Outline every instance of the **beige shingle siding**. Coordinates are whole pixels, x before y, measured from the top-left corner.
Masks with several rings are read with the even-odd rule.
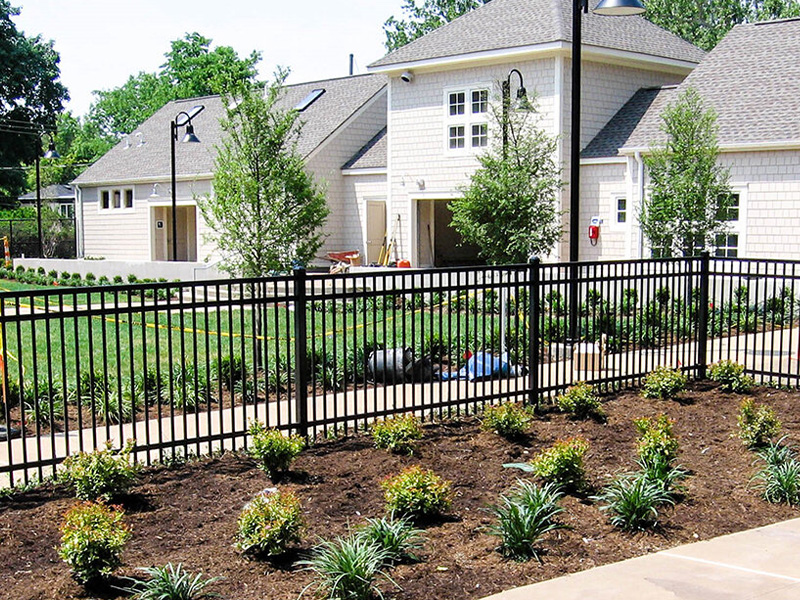
[[[440,199],[457,197],[460,187],[468,183],[469,177],[478,165],[475,155],[470,153],[454,153],[446,149],[445,90],[466,89],[488,85],[490,89],[490,99],[496,102],[500,92],[496,82],[506,78],[509,68],[516,67],[522,72],[528,90],[537,92],[542,125],[552,132],[556,129],[553,121],[554,59],[536,61],[419,74],[410,85],[397,78],[391,80],[391,105],[389,113],[390,159],[389,159],[391,199],[387,214],[390,225],[400,214],[401,224],[398,239],[398,256],[411,259],[414,255],[411,237],[415,219],[413,198],[419,196],[421,192],[428,197],[433,194]],[[419,190],[418,181],[424,181],[424,190]]]
[[[359,218],[360,210],[358,204],[359,200],[353,193],[341,171],[342,165],[359,151],[385,125],[387,105],[386,94],[384,90],[350,122],[310,159],[307,165],[308,170],[314,174],[318,182],[322,183],[326,190],[330,213],[325,229],[327,236],[323,246],[318,255],[322,257],[326,252],[363,248],[362,226]]]
[[[571,42],[572,0],[493,0],[474,10],[372,63],[370,68],[376,68],[486,51],[508,49],[560,41]],[[611,18],[596,15],[590,12],[583,16],[583,44],[697,63],[702,59],[703,51],[640,17]],[[598,2],[594,0],[589,3],[594,7]]]

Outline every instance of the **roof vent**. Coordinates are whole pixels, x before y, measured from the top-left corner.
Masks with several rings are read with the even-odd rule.
[[[324,94],[326,90],[322,88],[313,90],[295,106],[295,110],[301,112],[305,110],[312,104],[320,97]]]

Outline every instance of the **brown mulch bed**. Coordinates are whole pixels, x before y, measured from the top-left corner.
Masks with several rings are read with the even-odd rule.
[[[449,516],[426,527],[427,540],[420,563],[393,567],[390,575],[402,590],[387,583],[380,585],[388,599],[476,599],[496,592],[687,543],[800,516],[795,508],[763,502],[749,483],[754,471],[753,456],[735,435],[739,396],[719,392],[712,384],[697,383],[677,402],[645,400],[632,390],[606,400],[607,422],[575,421],[553,411],[536,420],[531,435],[521,443],[510,443],[490,432],[481,431],[475,419],[447,420],[425,426],[425,436],[413,457],[391,455],[373,447],[368,437],[322,442],[303,452],[279,486],[295,490],[301,498],[309,522],[302,544],[280,561],[246,559],[232,546],[236,520],[244,504],[272,482],[246,457],[230,454],[173,467],[147,469],[133,493],[123,500],[133,532],[119,575],[138,576],[137,567],[183,562],[187,569],[227,578],[212,589],[228,599],[296,599],[312,577],[292,564],[322,537],[329,538],[384,512],[380,480],[407,465],[421,464],[453,482],[455,497]],[[484,509],[524,473],[502,467],[503,463],[524,461],[559,438],[583,434],[592,444],[586,463],[590,482],[598,490],[610,473],[633,468],[635,432],[631,419],[665,412],[676,421],[675,430],[681,441],[680,463],[691,471],[684,500],[664,514],[663,525],[654,532],[631,534],[611,528],[605,515],[586,497],[567,496],[562,520],[570,528],[549,534],[542,545],[541,562],[518,563],[504,559],[496,550],[497,539],[482,532],[491,519]],[[56,556],[62,514],[74,501],[64,488],[48,486],[0,502],[0,597],[17,599],[118,598],[113,590],[87,592],[71,579],[68,569]],[[798,392],[759,388],[752,395],[776,409],[791,440],[800,443],[800,416],[797,411]]]

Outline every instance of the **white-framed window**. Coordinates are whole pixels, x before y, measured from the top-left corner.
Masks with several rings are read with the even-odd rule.
[[[463,149],[465,146],[465,136],[464,125],[455,125],[449,127],[449,149]]]
[[[614,223],[618,225],[626,225],[629,221],[629,207],[627,198],[623,196],[616,196],[613,201],[614,203]]]
[[[134,192],[133,188],[110,188],[100,190],[99,203],[99,210],[132,210],[134,207]]]
[[[488,146],[488,123],[482,123],[480,124],[473,124],[471,128],[472,129],[471,136],[471,144],[473,148],[480,148]]]
[[[445,133],[445,147],[448,152],[474,151],[488,146],[489,85],[476,85],[457,89],[446,90],[444,96],[446,122]]]
[[[60,203],[59,206],[59,213],[62,218],[74,218],[74,207],[73,203]]]
[[[739,256],[740,246],[741,218],[741,194],[735,191],[731,196],[731,201],[729,206],[720,217],[729,224],[729,230],[725,233],[716,236],[714,244],[714,256],[719,257],[729,257],[734,258]]]

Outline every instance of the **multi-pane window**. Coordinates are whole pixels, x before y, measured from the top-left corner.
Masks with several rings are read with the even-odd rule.
[[[715,245],[716,246],[715,253],[715,257],[732,257],[734,258],[738,256],[739,235],[734,233],[730,233],[726,234],[720,234],[716,236]]]
[[[105,189],[100,191],[100,204],[99,208],[102,210],[121,209],[134,209],[134,190],[131,188],[116,188],[114,189]]]
[[[731,228],[727,233],[716,235],[715,242],[715,249],[714,254],[718,257],[738,257],[739,244],[740,194],[731,194],[728,206],[720,215],[720,219],[729,223]]]
[[[485,87],[448,91],[445,95],[447,121],[446,130],[446,148],[450,150],[479,149],[488,146],[488,128],[487,117],[489,109],[489,90]]]
[[[465,147],[465,129],[463,125],[458,126],[451,126],[449,129],[449,149],[459,149]]]
[[[471,139],[473,148],[485,147],[488,143],[488,127],[486,123],[480,124],[472,125],[472,132]]]
[[[622,224],[627,222],[627,198],[618,197],[616,200],[616,222]]]
[[[465,92],[455,92],[449,94],[449,112],[450,116],[455,116],[464,115],[465,111]]]
[[[484,90],[472,90],[472,114],[482,114],[488,112],[488,90],[482,89]]]

